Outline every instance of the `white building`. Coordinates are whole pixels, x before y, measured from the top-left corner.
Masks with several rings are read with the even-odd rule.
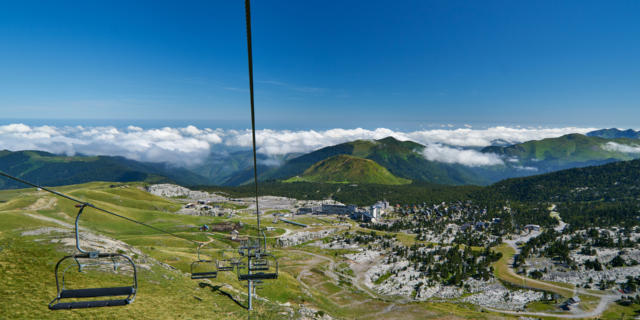
[[[370,208],[369,212],[371,217],[376,220],[380,219],[383,215],[385,215],[390,208],[389,203],[386,201],[379,201],[370,207]]]

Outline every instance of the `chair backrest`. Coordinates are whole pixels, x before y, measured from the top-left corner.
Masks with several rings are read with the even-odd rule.
[[[216,265],[213,261],[209,260],[200,260],[192,262],[190,270],[191,272],[191,279],[202,279],[217,278],[217,269]]]
[[[235,266],[234,263],[234,261],[230,259],[223,259],[221,260],[217,260],[216,263],[217,271],[219,272],[228,271],[232,271]]]

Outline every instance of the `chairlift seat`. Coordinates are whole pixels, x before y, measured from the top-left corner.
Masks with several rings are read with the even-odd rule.
[[[218,272],[217,268],[218,264],[216,260],[215,265],[213,265],[215,261],[201,258],[200,255],[200,251],[201,245],[197,248],[198,260],[192,262],[190,267],[191,275],[191,279],[212,279],[217,278],[217,274]],[[202,266],[206,266],[207,268],[203,267]],[[199,269],[202,271],[197,271]]]
[[[116,296],[120,296],[131,295],[135,293],[135,288],[130,286],[124,287],[95,288],[81,289],[62,290],[59,295],[59,298],[63,299],[68,298],[88,298],[97,297]]]
[[[122,306],[130,304],[132,302],[128,299],[119,299],[117,300],[106,300],[88,301],[68,302],[62,303],[58,303],[49,307],[49,309],[54,310],[74,309],[89,308],[101,307],[116,306]]]
[[[262,266],[252,265],[254,266],[250,266],[249,270],[254,271],[268,271],[269,269],[269,267],[267,266]]]
[[[218,272],[232,271],[234,268],[234,261],[233,261],[230,259],[225,259],[221,260],[217,260],[216,263],[216,267]]]
[[[212,271],[214,272],[204,272],[192,273],[191,275],[191,279],[202,279],[217,278],[217,271]]]
[[[270,280],[277,279],[278,275],[277,273],[269,273],[257,272],[259,273],[247,274],[239,274],[237,278],[241,281],[252,280]]]

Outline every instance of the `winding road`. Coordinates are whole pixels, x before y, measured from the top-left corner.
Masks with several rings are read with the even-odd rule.
[[[619,299],[621,295],[617,294],[599,294],[591,292],[581,288],[575,287],[573,291],[575,295],[581,294],[596,297],[600,299],[599,303],[594,310],[588,311],[577,309],[571,314],[563,314],[540,312],[512,311],[503,310],[486,307],[483,308],[491,311],[506,314],[522,316],[529,316],[548,317],[573,319],[580,318],[592,318],[600,316],[609,306],[612,303]],[[508,271],[510,276],[520,279],[525,283],[536,283],[546,287],[554,288],[565,292],[568,288],[559,286],[554,284],[525,277],[518,275],[510,265]],[[520,249],[516,243],[519,242],[525,242],[540,235],[541,231],[531,231],[531,232],[516,239],[508,240],[503,241],[514,249],[516,254],[520,253]],[[557,214],[559,226],[554,229],[560,233],[566,225]],[[549,210],[553,212],[555,204]],[[515,284],[519,286],[523,286],[519,283]]]

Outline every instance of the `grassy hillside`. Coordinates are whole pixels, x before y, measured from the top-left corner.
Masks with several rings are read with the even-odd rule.
[[[49,194],[31,189],[0,192],[0,216],[3,222],[0,226],[0,269],[3,275],[0,279],[0,295],[4,300],[0,305],[0,314],[9,319],[73,319],[92,318],[109,319],[122,318],[129,319],[214,318],[220,315],[228,319],[246,319],[246,310],[232,302],[218,291],[230,292],[243,300],[241,284],[216,290],[202,288],[185,274],[189,263],[194,260],[193,245],[188,242],[166,236],[120,219],[87,209],[80,223],[85,232],[100,234],[133,245],[144,253],[132,256],[138,265],[139,292],[135,302],[128,307],[121,307],[52,312],[47,309],[47,304],[55,295],[54,265],[59,259],[73,251],[72,243],[58,242],[72,237],[71,228],[76,210],[70,201],[53,198]],[[161,227],[194,239],[205,240],[202,234],[194,232],[195,226],[211,220],[203,217],[181,216],[169,213],[178,209],[180,205],[151,195],[135,187],[140,185],[111,188],[111,183],[91,183],[77,186],[60,187],[59,190],[135,219]],[[92,287],[111,284],[113,277],[106,273],[88,273],[81,277],[75,276],[75,287]],[[256,315],[272,319],[279,319],[277,305],[258,301]],[[150,258],[175,266],[177,270],[152,262]],[[54,231],[48,232],[43,228],[49,228]],[[212,285],[221,285],[217,280]]]
[[[0,153],[0,170],[19,177],[44,185],[55,186],[82,183],[93,181],[104,181],[127,182],[135,181],[158,182],[174,182],[187,185],[207,183],[206,179],[185,169],[170,167],[164,164],[148,163],[139,162],[121,157],[99,156],[90,157],[86,156],[60,156],[40,151],[21,151],[13,152],[5,150]],[[21,184],[12,181],[0,180],[0,189],[15,188],[22,188]]]
[[[222,273],[218,279],[195,281],[188,277],[189,264],[196,259],[195,245],[87,208],[81,221],[83,244],[91,243],[89,233],[118,244],[117,248],[131,254],[138,265],[139,292],[135,302],[129,306],[68,311],[48,311],[47,305],[55,295],[54,265],[60,258],[74,251],[71,231],[76,211],[72,202],[32,189],[0,191],[0,292],[3,300],[0,304],[0,317],[10,319],[193,319],[201,318],[218,319],[247,319],[246,290],[234,273]],[[299,246],[287,249],[271,249],[280,262],[280,277],[276,280],[266,282],[258,292],[250,318],[261,319],[280,319],[299,316],[293,314],[302,304],[341,319],[379,319],[381,314],[387,313],[384,317],[410,319],[433,319],[466,317],[480,319],[494,318],[496,314],[484,313],[472,307],[447,303],[419,303],[403,304],[401,310],[393,314],[394,301],[373,298],[351,285],[338,283],[323,272],[335,256],[318,252],[316,247]],[[198,241],[213,241],[204,253],[212,258],[235,255],[238,243],[231,241],[225,236],[199,232],[196,228],[204,223],[213,224],[230,220],[226,218],[182,215],[173,213],[181,207],[180,203],[150,195],[142,189],[140,183],[119,184],[115,187],[113,182],[97,182],[56,188],[61,191],[132,218]],[[80,274],[70,268],[76,288],[109,285],[123,275],[115,276],[105,271]],[[230,221],[243,223],[242,234],[257,235],[254,216],[241,214]],[[282,224],[273,224],[270,219],[265,219],[262,224],[276,229],[267,233],[271,247],[275,237],[286,233]],[[333,227],[327,220],[308,217],[306,223],[315,224],[316,228]]]
[[[411,182],[410,180],[396,177],[385,168],[379,165],[372,160],[346,155],[337,155],[321,161],[313,165],[309,168],[300,176],[289,179],[288,181],[303,181],[333,183],[358,183],[377,184],[392,185],[407,184]]]

